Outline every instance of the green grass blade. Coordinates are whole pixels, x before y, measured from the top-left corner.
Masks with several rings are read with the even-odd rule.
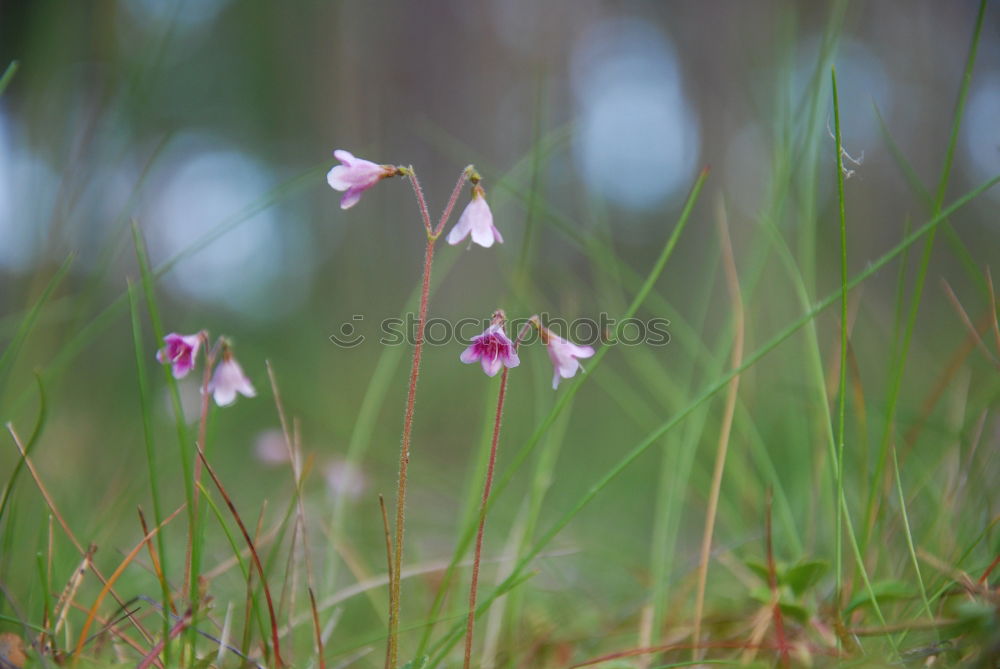
[[[202,530],[201,516],[194,502],[193,450],[181,401],[178,384],[168,365],[162,365],[162,372],[168,388],[175,419],[179,458],[182,466],[187,515],[192,538],[189,572],[190,574],[189,595],[191,607],[196,611],[199,595],[199,580],[201,555],[204,538]],[[137,223],[132,223],[132,235],[135,252],[141,275],[141,281],[147,308],[156,341],[162,342],[165,334],[155,294],[155,278],[151,268],[142,234]],[[194,629],[197,625],[196,615],[187,635],[189,643],[193,645],[195,641]]]
[[[844,178],[843,150],[836,73],[834,67],[831,71],[831,80],[835,133],[838,206],[838,216],[841,248],[840,261],[841,276],[840,349],[838,392],[838,400],[835,485],[838,499],[844,495],[843,473],[844,469],[845,429],[847,380],[848,334],[848,293],[847,286],[848,274],[845,197],[844,192]],[[842,601],[843,570],[843,510],[839,503],[836,507],[835,538],[835,568],[836,588],[835,601],[839,618],[839,608]]]
[[[35,375],[39,398],[39,410],[34,429],[25,447],[25,455],[30,455],[42,432],[48,415],[48,405],[41,375]],[[4,488],[2,499],[0,499],[0,521],[2,521],[9,506],[17,480],[24,466],[25,457],[18,459]]]
[[[136,367],[137,382],[149,479],[150,494],[152,501],[155,527],[161,527],[163,516],[159,479],[157,475],[155,442],[152,412],[152,404],[149,394],[148,368],[145,349],[143,344],[140,314],[139,296],[133,283],[129,281],[127,287],[130,311]],[[162,593],[162,611],[166,612],[170,611],[171,597],[166,575],[170,573],[164,536],[164,532],[157,532],[156,540],[160,563],[165,578],[161,580]],[[171,623],[169,616],[163,615],[163,639],[169,638]],[[164,662],[170,666],[172,644],[164,644]]]
[[[891,134],[880,111],[877,106],[873,106],[879,124],[880,132],[894,162],[904,177],[911,190],[922,200],[929,213],[933,211],[933,197],[921,181],[915,170],[907,159]],[[943,231],[956,256],[962,264],[967,274],[978,286],[985,297],[989,294],[987,279],[984,273],[975,262],[968,248],[958,235],[950,222],[946,221],[943,226]]]
[[[16,60],[12,60],[8,65],[4,72],[0,77],[0,95],[3,94],[15,75],[19,68],[20,63]]]

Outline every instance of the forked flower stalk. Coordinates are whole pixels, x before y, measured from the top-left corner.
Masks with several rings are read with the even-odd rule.
[[[420,300],[414,344],[414,350],[409,378],[401,443],[399,471],[397,489],[395,529],[392,566],[390,575],[389,628],[386,667],[392,669],[396,666],[398,658],[398,635],[399,627],[401,570],[404,540],[406,489],[416,390],[418,384],[428,306],[435,245],[454,207],[462,187],[467,179],[478,180],[478,176],[470,166],[463,171],[458,180],[446,207],[436,227],[432,226],[428,210],[420,184],[412,167],[399,168],[399,173],[409,179],[415,195],[427,236],[425,248]]]

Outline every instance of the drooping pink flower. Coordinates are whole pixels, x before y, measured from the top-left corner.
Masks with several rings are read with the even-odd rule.
[[[452,245],[458,244],[470,234],[473,242],[487,248],[493,245],[494,241],[503,243],[503,238],[493,223],[493,217],[485,196],[485,191],[478,184],[472,187],[472,199],[464,210],[456,224],[447,236],[447,242]]]
[[[595,351],[591,346],[580,346],[555,335],[549,330],[541,327],[542,340],[546,345],[547,351],[554,368],[553,389],[557,389],[561,378],[572,378],[578,370],[582,368],[578,358],[588,358],[594,355]]]
[[[162,364],[171,364],[173,376],[177,379],[181,379],[193,369],[202,340],[201,334],[185,335],[170,333],[164,337],[165,346],[156,352],[156,360]]]
[[[345,150],[335,150],[334,155],[342,164],[333,167],[328,173],[327,178],[328,184],[337,191],[346,191],[341,200],[341,208],[345,210],[355,205],[359,200],[364,191],[372,187],[385,178],[394,176],[397,172],[397,168],[390,165],[379,165],[370,161],[358,158]]]
[[[238,393],[248,398],[255,397],[256,392],[252,384],[243,371],[240,365],[227,349],[223,353],[223,360],[218,364],[208,385],[208,392],[212,393],[214,399],[217,405],[221,407],[230,405],[234,402]]]
[[[503,366],[510,368],[518,366],[520,362],[513,343],[504,332],[502,311],[494,315],[490,326],[484,332],[473,339],[471,344],[460,356],[461,362],[469,364],[480,360],[483,371],[489,376],[495,376]]]

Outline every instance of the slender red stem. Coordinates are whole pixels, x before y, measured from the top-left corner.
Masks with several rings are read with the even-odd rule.
[[[166,638],[160,640],[155,645],[142,659],[137,666],[137,669],[146,669],[149,665],[157,662],[157,657],[163,650],[167,642],[175,638],[190,624],[193,614],[190,608],[182,618],[176,622],[169,632]]]
[[[493,482],[503,409],[505,400],[508,374],[509,369],[505,365],[501,378],[491,444],[491,448],[481,504],[477,533],[470,590],[465,646],[464,667],[470,669],[477,591],[485,524],[488,504]],[[518,333],[513,345],[516,351],[525,334],[533,327],[538,327],[538,318],[536,314],[526,322]]]
[[[464,169],[458,179],[446,206],[436,228],[433,233],[434,237],[438,237],[442,232],[446,224],[450,217],[458,198],[465,183],[474,172],[471,165]]]
[[[212,467],[207,460],[204,452],[199,443],[198,448],[198,455],[201,459],[213,482],[226,503],[243,536],[251,555],[253,562],[257,569],[264,592],[270,620],[273,647],[276,665],[279,669],[286,666],[281,656],[277,622],[273,601],[265,572],[254,543],[231,498]]]
[[[503,408],[505,399],[508,373],[508,368],[504,366],[500,384],[488,465],[481,503],[472,572],[469,601],[469,607],[466,630],[464,664],[465,669],[469,669],[471,660],[477,591],[487,507],[493,481]]]
[[[979,580],[980,585],[986,585],[991,573],[1000,563],[1000,555],[998,555],[989,566],[983,573]]]
[[[324,657],[324,647],[315,596],[313,589],[310,586],[308,589],[310,601],[318,654],[319,669],[326,669],[326,665]]]
[[[412,167],[409,167],[404,172],[409,179],[415,195],[421,215],[422,221],[428,236],[435,236],[433,231],[429,212],[423,192],[418,179]]]
[[[406,489],[416,390],[419,376],[428,306],[435,242],[448,220],[456,202],[462,186],[472,173],[471,168],[463,170],[435,231],[432,226],[425,198],[417,177],[411,166],[405,170],[415,195],[427,235],[418,316],[401,443],[399,473],[397,489],[395,535],[393,544],[394,554],[390,567],[389,626],[387,657],[387,668],[394,669],[398,658],[398,640],[400,605],[400,594],[405,518]]]
[[[391,582],[394,577],[392,550],[392,541],[385,501],[383,496],[379,493],[378,497],[382,519],[384,535],[386,547],[387,571]],[[390,659],[390,648],[387,644],[385,660],[385,669],[390,669],[389,665]]]
[[[393,569],[390,579],[389,654],[389,668],[395,668],[398,656],[398,637],[400,602],[400,580],[403,549],[407,474],[415,403],[415,396],[419,375],[428,305],[435,240],[429,236],[426,243],[420,304],[415,335],[414,353],[411,367],[401,446],[397,495]]]

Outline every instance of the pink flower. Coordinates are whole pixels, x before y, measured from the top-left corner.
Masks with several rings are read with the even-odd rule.
[[[267,466],[276,466],[285,464],[290,461],[289,449],[282,431],[278,429],[269,429],[258,434],[255,440],[254,454],[258,461]]]
[[[477,184],[472,188],[472,199],[466,207],[447,237],[447,242],[452,245],[456,245],[467,237],[471,233],[472,241],[486,248],[490,247],[495,241],[503,243],[503,238],[494,225],[491,211],[485,199],[485,193],[482,187]]]
[[[493,321],[486,331],[473,339],[472,343],[460,356],[461,362],[469,364],[480,360],[483,371],[489,376],[495,376],[499,371],[502,365],[511,368],[519,365],[519,359],[512,341],[508,338],[503,329],[503,319],[502,312],[498,312],[498,315],[494,315]]]
[[[342,495],[348,499],[353,500],[358,500],[368,487],[368,481],[363,471],[358,467],[347,460],[339,458],[335,458],[328,463],[324,469],[323,473],[329,492],[336,497]]]
[[[193,369],[199,348],[202,342],[202,334],[185,335],[170,333],[164,337],[165,346],[156,352],[156,360],[162,364],[171,364],[173,376],[177,379],[181,379]]]
[[[208,392],[212,393],[216,404],[221,407],[230,405],[234,402],[238,393],[248,398],[256,396],[255,389],[244,373],[241,367],[228,350],[223,352],[223,360],[218,364],[208,385]]]
[[[332,188],[339,191],[346,191],[341,200],[341,208],[346,210],[355,205],[360,199],[363,192],[377,184],[382,179],[394,176],[397,172],[397,168],[390,165],[379,165],[372,162],[354,157],[351,153],[345,150],[335,150],[334,155],[343,164],[335,166],[328,172],[327,181]]]
[[[594,355],[594,349],[589,346],[580,346],[554,335],[549,329],[541,328],[542,340],[546,345],[548,354],[554,367],[553,389],[557,389],[561,377],[570,378],[574,376],[578,369],[582,368],[578,358],[588,358]]]

